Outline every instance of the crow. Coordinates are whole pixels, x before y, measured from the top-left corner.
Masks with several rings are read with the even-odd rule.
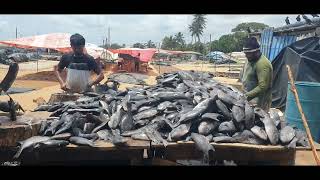
[[[302,18],[306,21],[307,24],[312,24],[312,22],[306,15],[302,14]]]
[[[285,21],[287,26],[288,25],[290,24],[289,17],[286,17]]]
[[[296,18],[296,19],[299,23],[301,20],[300,16],[299,14]]]

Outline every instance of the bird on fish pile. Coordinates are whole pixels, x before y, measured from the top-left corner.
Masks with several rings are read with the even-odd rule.
[[[288,25],[290,24],[289,17],[286,17],[285,21],[287,26]]]
[[[299,23],[301,20],[300,16],[299,14],[296,18],[296,19]]]
[[[317,14],[310,14],[313,18],[318,17],[320,16]]]

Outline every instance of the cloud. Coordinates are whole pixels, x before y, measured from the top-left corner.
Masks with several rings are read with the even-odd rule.
[[[11,39],[15,38],[15,28],[18,27],[19,36],[31,36],[33,35],[57,32],[78,33],[83,34],[88,42],[94,43],[100,45],[107,36],[108,30],[110,26],[111,42],[115,43],[131,45],[137,42],[146,42],[149,40],[160,43],[164,36],[173,35],[178,32],[182,32],[187,42],[191,41],[190,33],[188,30],[188,25],[191,24],[193,18],[192,15],[138,15],[133,15],[4,15],[0,16],[0,39],[3,40]],[[232,28],[243,22],[259,22],[267,24],[274,27],[285,25],[284,17],[288,16],[293,23],[297,15],[243,15],[207,15],[207,24],[203,34],[202,40],[208,42],[210,34],[212,35],[212,40],[217,39],[222,35],[230,33]]]

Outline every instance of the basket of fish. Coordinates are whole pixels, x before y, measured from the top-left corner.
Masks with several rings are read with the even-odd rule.
[[[84,93],[78,100],[41,105],[34,110],[52,112],[48,120],[43,121],[38,136],[23,141],[15,157],[19,157],[20,153],[27,147],[40,148],[63,147],[70,143],[78,145],[95,147],[95,142],[99,140],[110,142],[117,146],[126,146],[129,139],[146,140],[159,145],[167,146],[169,142],[186,141],[194,141],[196,145],[204,151],[208,150],[215,151],[210,142],[221,143],[240,143],[260,145],[282,145],[292,149],[298,146],[309,146],[305,133],[280,121],[280,117],[275,111],[267,112],[259,108],[253,107],[239,90],[231,86],[222,84],[213,80],[213,74],[190,71],[179,71],[172,73],[166,73],[157,77],[157,84],[152,86],[137,87],[129,88],[124,91],[114,90],[96,93],[92,92]]]

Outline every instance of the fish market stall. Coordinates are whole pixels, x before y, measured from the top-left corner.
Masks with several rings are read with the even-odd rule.
[[[205,164],[218,160],[228,160],[256,162],[263,161],[275,161],[279,164],[293,164],[296,148],[300,146],[309,147],[306,135],[303,131],[289,126],[286,122],[282,121],[276,111],[267,112],[250,104],[244,97],[241,91],[231,86],[222,84],[214,80],[212,74],[192,71],[180,71],[172,73],[166,73],[157,77],[157,84],[152,86],[133,87],[123,91],[118,90],[117,82],[112,85],[102,84],[92,92],[85,92],[76,99],[62,102],[52,102],[41,105],[34,110],[50,112],[50,119],[42,122],[37,136],[25,139],[11,156],[25,163],[45,163],[54,161],[61,162],[72,161],[77,162],[93,160],[111,160],[115,158],[129,161],[134,160],[143,160],[145,150],[149,151],[146,160],[151,160],[155,157],[160,157],[167,160],[202,158]]]

